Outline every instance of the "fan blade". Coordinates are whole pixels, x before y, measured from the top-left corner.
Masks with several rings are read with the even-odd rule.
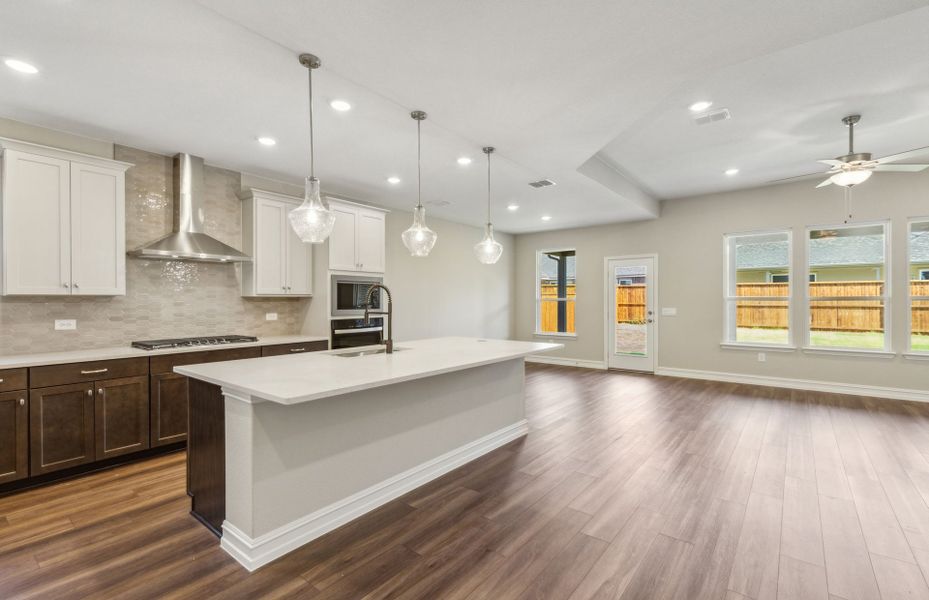
[[[815,172],[817,173],[812,173],[773,180],[768,181],[767,183],[776,183],[806,179],[823,176],[826,173],[820,172]]]
[[[826,187],[825,186],[832,184],[831,178],[828,178],[822,182],[818,185],[817,184],[816,188]]]
[[[825,159],[821,160],[816,161],[833,167],[838,167],[847,164],[841,161],[833,159]]]
[[[883,157],[876,160],[879,164],[883,164],[901,161],[925,155],[929,155],[929,147],[923,147],[896,154]]]
[[[917,172],[929,168],[929,164],[880,164],[873,168],[875,171],[890,172]]]

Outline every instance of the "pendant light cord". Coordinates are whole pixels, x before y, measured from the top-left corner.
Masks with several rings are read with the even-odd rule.
[[[491,158],[491,154],[489,151],[487,154],[487,225],[491,225],[491,168],[490,164]]]
[[[421,194],[421,120],[417,120],[417,157],[418,179],[418,200],[417,209],[422,209]]]
[[[314,137],[313,118],[313,100],[312,77],[313,68],[308,68],[308,84],[309,108],[310,158],[310,178],[315,179]]]

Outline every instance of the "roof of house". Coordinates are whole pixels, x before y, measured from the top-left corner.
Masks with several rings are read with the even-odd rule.
[[[828,237],[810,240],[810,265],[815,266],[838,265],[843,266],[870,265],[882,263],[884,255],[884,240],[882,235],[858,235],[860,236]],[[788,241],[771,241],[752,244],[739,244],[737,255],[737,269],[787,268],[788,259]],[[911,250],[913,263],[929,263],[929,232],[917,232],[911,236]]]

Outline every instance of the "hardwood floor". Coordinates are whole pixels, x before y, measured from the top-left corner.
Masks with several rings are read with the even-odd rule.
[[[929,405],[550,366],[527,367],[529,435],[403,497],[249,575],[219,548],[216,538],[188,515],[183,453],[171,455],[0,499],[0,596],[4,598],[376,598],[471,599],[481,598],[624,599],[810,599],[929,598]]]

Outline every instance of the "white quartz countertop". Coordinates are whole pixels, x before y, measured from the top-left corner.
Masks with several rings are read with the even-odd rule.
[[[358,349],[340,350],[176,367],[175,372],[214,384],[250,400],[264,400],[285,404],[295,404],[447,373],[523,357],[563,347],[559,344],[457,337],[446,337],[395,343],[394,353],[351,357],[341,357],[336,355]]]
[[[203,351],[249,347],[322,341],[328,341],[328,336],[308,335],[260,336],[258,341],[254,342],[162,349],[149,351],[131,347],[129,341],[125,346],[57,352],[0,356],[0,369],[31,367],[103,360],[130,358]]]

